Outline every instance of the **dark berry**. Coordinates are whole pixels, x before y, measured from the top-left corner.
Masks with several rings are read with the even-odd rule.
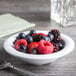
[[[60,35],[60,31],[56,29],[52,29],[51,32],[54,36],[54,38],[58,38]]]
[[[30,30],[30,35],[33,36],[31,35],[36,33],[36,30],[32,29],[34,30]]]
[[[17,36],[16,39],[19,40],[20,38],[21,37]]]
[[[19,51],[22,52],[26,52],[27,48],[26,46],[22,45],[19,46]]]
[[[65,47],[65,43],[64,40],[60,40],[58,43],[59,49],[60,50],[64,48]]]
[[[30,36],[30,34],[27,34],[26,37]]]
[[[44,41],[45,40],[50,42],[50,38],[48,37],[44,37]]]
[[[52,43],[54,47],[54,51],[52,52],[56,52],[59,51],[59,48],[57,43],[53,42]]]
[[[20,39],[25,39],[26,35],[24,33],[20,33],[17,38]]]
[[[37,49],[36,48],[32,48],[30,51],[30,54],[37,54]]]
[[[47,36],[51,39],[50,40],[51,42],[54,38],[54,36],[50,31]]]
[[[60,35],[58,38],[54,38],[54,40],[53,41],[57,43],[57,41],[58,43],[61,39]]]
[[[32,36],[29,36],[29,34],[26,38],[27,42],[29,43],[33,42],[33,40]]]
[[[13,43],[14,45],[17,40],[16,38],[14,42]]]
[[[45,38],[41,35],[35,35],[34,37],[33,35],[33,40],[34,42],[38,42],[42,39],[43,39]]]

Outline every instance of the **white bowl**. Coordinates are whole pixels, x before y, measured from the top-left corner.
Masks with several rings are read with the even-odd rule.
[[[65,46],[63,50],[62,48],[62,50],[55,53],[42,55],[34,55],[20,52],[16,50],[13,46],[13,42],[18,34],[16,34],[12,36],[7,39],[4,43],[4,48],[6,52],[14,56],[24,60],[25,61],[31,64],[40,65],[49,63],[53,61],[66,55],[71,52],[74,48],[74,44],[75,45],[73,40],[69,37],[63,34],[61,34],[61,38],[64,40],[66,45]],[[49,32],[47,31],[43,31],[37,30],[37,32],[42,32],[46,34]],[[26,31],[24,33],[26,34],[30,31]]]

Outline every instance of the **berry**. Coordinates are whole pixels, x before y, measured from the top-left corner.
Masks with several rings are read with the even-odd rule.
[[[50,38],[46,36],[45,38],[44,36],[44,40],[45,40],[50,42]]]
[[[30,51],[30,54],[37,54],[37,49],[36,48],[32,48]]]
[[[30,53],[31,51],[31,49],[36,48],[37,48],[39,43],[37,42],[31,42],[28,46],[28,48],[27,52]]]
[[[51,32],[54,36],[54,38],[58,38],[60,35],[60,31],[56,29],[52,29]]]
[[[30,30],[30,36],[33,36],[31,35],[36,33],[36,30],[32,29],[34,30]]]
[[[20,52],[26,52],[27,48],[26,46],[22,45],[20,45],[18,49]]]
[[[26,35],[24,33],[20,33],[17,38],[18,39],[25,39]]]
[[[52,43],[54,47],[54,51],[52,52],[56,52],[59,51],[59,48],[57,43],[53,42]]]
[[[17,40],[16,38],[14,42],[13,43],[14,45]]]
[[[24,39],[19,39],[21,40],[17,40],[15,43],[15,49],[18,50],[19,46],[22,45],[26,46],[27,48],[27,41]]]
[[[42,36],[46,37],[46,35],[42,33],[34,33],[36,34],[32,34],[32,36],[38,35],[42,35]]]
[[[64,40],[60,40],[58,43],[59,49],[60,50],[64,48],[65,44]]]
[[[21,37],[17,36],[16,39],[19,40],[20,38]]]
[[[58,38],[54,38],[53,42],[54,41],[56,43],[60,41],[61,39],[60,35]]]
[[[33,35],[33,40],[34,42],[38,42],[42,39],[43,39],[45,38],[41,35],[35,35],[34,37]]]
[[[51,42],[54,38],[54,36],[50,31],[47,36],[48,38],[49,36],[50,40]]]
[[[27,33],[26,38],[31,35],[29,33],[28,35]]]
[[[28,44],[32,42],[33,42],[33,40],[32,36],[29,36],[29,34],[26,38],[26,39],[28,43]]]
[[[40,40],[40,41],[37,48],[38,52],[38,54],[49,54],[53,52],[53,48],[54,48],[52,44],[49,42],[44,40]]]

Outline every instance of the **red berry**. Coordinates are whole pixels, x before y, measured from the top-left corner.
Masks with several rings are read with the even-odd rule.
[[[39,35],[41,35],[45,37],[46,35],[42,33],[34,33],[36,34],[32,34],[32,36]]]
[[[17,40],[15,43],[15,49],[18,50],[20,45],[28,46],[27,45],[27,41],[24,39],[19,39],[21,40]]]
[[[39,54],[49,54],[53,52],[53,48],[54,48],[52,44],[49,42],[44,40],[40,40],[39,44],[37,48]]]
[[[31,42],[28,46],[28,48],[27,53],[31,53],[31,49],[39,47],[38,46],[39,42]]]

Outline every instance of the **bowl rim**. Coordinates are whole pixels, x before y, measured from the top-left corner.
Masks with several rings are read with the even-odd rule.
[[[63,40],[64,40],[66,45],[65,46],[62,50],[51,54],[45,54],[41,55],[43,54],[38,55],[32,54],[23,53],[18,51],[14,48],[11,46],[13,42],[13,41],[15,38],[19,33],[18,33],[14,35],[13,35],[6,40],[5,40],[4,44],[4,48],[6,52],[16,57],[28,59],[37,59],[38,60],[43,59],[47,59],[58,58],[66,55],[71,52],[74,48],[75,45],[73,40],[68,36],[61,33],[61,36]],[[49,31],[41,30],[37,30],[37,32],[41,32],[46,33]],[[25,31],[24,34],[26,32],[26,34],[30,31]]]

